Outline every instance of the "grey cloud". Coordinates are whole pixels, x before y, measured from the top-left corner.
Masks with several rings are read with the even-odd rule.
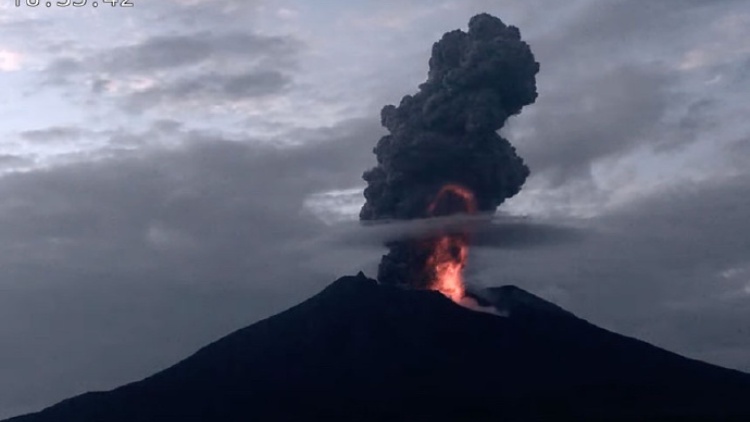
[[[750,136],[749,138],[736,141],[732,143],[727,147],[730,153],[734,154],[738,154],[744,158],[745,157],[750,154]]]
[[[750,157],[750,135],[746,138],[742,139],[733,142],[726,146],[725,150],[728,156],[727,163],[738,171],[744,173],[748,172],[748,157]]]
[[[291,64],[293,58],[302,48],[302,43],[295,38],[278,36],[268,36],[251,33],[235,32],[220,34],[209,32],[198,32],[186,34],[169,36],[153,36],[133,45],[118,47],[80,58],[62,57],[51,62],[43,72],[51,79],[58,79],[77,74],[96,71],[120,75],[135,72],[140,73],[199,65],[208,61],[223,62],[234,60],[244,64],[262,61],[275,64]]]
[[[301,146],[280,148],[248,139],[238,142],[187,131],[174,122],[161,121],[141,137],[163,131],[183,138],[182,146],[163,149],[147,148],[114,158],[9,175],[0,179],[0,262],[3,293],[0,297],[0,337],[14,339],[0,350],[0,414],[34,410],[86,390],[114,387],[165,367],[219,336],[300,301],[340,275],[362,269],[370,254],[341,248],[321,249],[318,240],[329,228],[303,209],[304,198],[311,193],[357,183],[365,161],[371,158],[367,147],[379,134],[378,121],[350,121],[319,132],[312,130],[296,132]]]
[[[158,106],[169,102],[212,101],[231,100],[262,97],[280,93],[289,87],[292,82],[291,77],[278,71],[261,70],[256,72],[234,75],[229,75],[216,73],[206,74],[191,78],[163,81],[152,88],[146,89],[130,95],[125,101],[125,109],[134,112]]]
[[[85,71],[85,66],[82,61],[71,57],[64,57],[55,59],[48,64],[44,71],[45,84],[54,85],[63,85],[69,83],[71,76]]]
[[[82,128],[71,126],[56,126],[48,128],[24,131],[20,132],[20,137],[26,141],[35,142],[47,142],[61,140],[68,140],[78,138],[86,134],[88,132]]]
[[[716,1],[692,0],[685,1],[673,0],[654,2],[647,0],[614,0],[610,1],[587,1],[563,28],[537,41],[541,56],[555,60],[568,58],[604,64],[613,58],[612,50],[627,54],[618,54],[616,60],[621,60],[636,57],[640,54],[664,54],[660,59],[669,59],[670,49],[681,50],[706,36],[705,31],[695,30],[715,18],[736,11],[735,6],[743,2],[739,0]],[[640,45],[641,51],[632,51]],[[562,44],[564,48],[555,49]],[[537,52],[537,45],[532,46]],[[611,54],[602,55],[605,51]]]
[[[212,45],[200,35],[190,36],[159,36],[151,38],[140,44],[133,46],[115,48],[107,53],[103,60],[103,67],[116,72],[143,71],[155,70],[189,65],[201,62],[212,55]]]
[[[750,309],[749,274],[736,271],[750,266],[750,242],[746,234],[750,229],[745,213],[750,207],[750,180],[747,175],[731,179],[690,184],[640,200],[606,216],[580,221],[586,233],[580,241],[555,245],[539,245],[533,251],[509,250],[500,253],[484,248],[474,248],[470,280],[493,285],[515,283],[542,294],[595,323],[625,334],[634,336],[678,352],[736,368],[750,370],[750,361],[744,356],[722,353],[726,346],[750,348],[750,335],[738,331],[747,319],[745,309]],[[729,279],[721,274],[736,274]]]
[[[750,57],[743,62],[741,67],[737,70],[736,81],[738,83],[746,83],[750,78]]]
[[[0,170],[6,170],[13,169],[21,167],[25,167],[33,164],[33,159],[27,157],[10,154],[0,154]]]
[[[236,97],[252,97],[266,95],[277,91],[284,87],[290,83],[290,78],[278,72],[270,71],[259,72],[229,77],[223,85],[223,91],[228,95],[233,95]]]
[[[706,131],[717,129],[719,125],[717,115],[721,114],[720,110],[721,106],[718,100],[709,98],[702,98],[689,103],[684,113],[678,120],[676,126],[677,139],[671,142],[663,142],[664,146],[667,147],[680,144],[680,139],[693,141],[698,136]]]
[[[577,3],[577,11],[550,22],[544,30],[526,32],[537,34],[529,41],[541,65],[539,76],[539,100],[526,112],[511,120],[507,136],[531,167],[532,181],[539,183],[540,178],[552,184],[548,188],[564,188],[567,184],[591,177],[591,166],[604,160],[615,161],[626,157],[641,146],[663,154],[699,142],[724,136],[722,116],[726,105],[722,100],[729,86],[715,86],[697,91],[693,73],[678,70],[680,62],[689,51],[720,42],[714,27],[722,19],[740,12],[738,1],[707,2],[695,1],[617,1],[585,1]]]
[[[301,40],[288,36],[269,36],[248,32],[229,31],[225,33],[203,32],[166,36],[153,36],[133,45],[118,47],[79,58],[63,57],[53,61],[42,71],[47,85],[79,87],[82,83],[89,86],[94,98],[100,98],[102,94],[109,93],[118,98],[126,109],[133,111],[154,107],[167,102],[179,103],[183,101],[210,101],[214,104],[239,99],[279,93],[291,83],[297,57],[304,48]],[[139,78],[147,84],[139,87],[127,87],[133,78]]]
[[[174,1],[164,2],[164,6],[159,9],[151,18],[152,24],[160,24],[166,21],[174,21],[189,27],[206,27],[210,28],[234,26],[242,27],[254,21],[257,17],[259,8],[264,5],[264,1],[254,0],[246,0],[239,2],[231,0],[206,0]]]
[[[111,72],[122,73],[133,72],[145,72],[199,64],[209,60],[228,60],[237,59],[243,62],[263,59],[270,60],[277,60],[294,55],[301,47],[301,43],[294,38],[275,36],[266,36],[250,33],[240,33],[216,34],[209,32],[200,32],[186,35],[172,36],[155,36],[136,45],[112,49],[98,58],[101,68]]]
[[[546,247],[568,245],[586,241],[587,231],[572,224],[550,223],[542,221],[521,220],[514,222],[498,222],[485,228],[479,227],[474,233],[472,239],[472,246],[502,249],[534,249],[541,246]]]
[[[527,159],[533,175],[547,171],[550,179],[557,183],[561,183],[572,177],[585,177],[589,175],[591,165],[598,159],[627,151],[640,144],[658,142],[654,139],[653,131],[659,124],[669,106],[668,90],[670,82],[667,75],[657,69],[648,69],[630,66],[624,66],[593,75],[589,73],[567,80],[564,85],[552,87],[542,94],[537,106],[529,110],[529,116],[519,116],[516,124],[523,127],[523,132],[509,135],[511,142],[516,142],[521,156]]]
[[[519,218],[485,213],[471,216],[454,216],[412,220],[389,220],[364,224],[344,223],[339,225],[341,231],[333,233],[329,240],[335,245],[354,247],[381,247],[385,242],[428,237],[437,233],[441,234],[455,232],[468,233],[473,247],[516,250],[525,249],[532,249],[542,246],[556,246],[585,241],[588,230],[570,222],[566,223],[557,221],[549,222],[539,219]]]

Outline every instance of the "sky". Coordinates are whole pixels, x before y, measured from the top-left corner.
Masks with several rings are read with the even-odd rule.
[[[33,411],[82,392],[113,388],[163,369],[228,333],[301,302],[340,276],[362,270],[373,277],[383,248],[361,229],[355,220],[363,201],[361,173],[375,164],[372,148],[385,131],[380,125],[379,108],[415,91],[426,78],[431,45],[446,31],[465,28],[471,15],[486,11],[519,28],[541,65],[537,79],[539,98],[501,130],[532,169],[522,192],[501,206],[498,213],[529,225],[575,233],[550,242],[533,230],[516,230],[516,242],[496,230],[495,240],[472,248],[467,281],[484,286],[515,284],[560,305],[595,324],[701,360],[750,372],[750,185],[750,43],[750,3],[738,0],[354,0],[133,0],[134,7],[16,7],[13,0],[2,0],[0,7],[0,281],[0,418]]]

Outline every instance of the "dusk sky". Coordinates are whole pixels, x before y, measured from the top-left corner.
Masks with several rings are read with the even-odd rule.
[[[483,286],[518,285],[598,325],[701,360],[750,372],[750,42],[750,3],[738,0],[346,0],[133,0],[134,7],[33,7],[0,1],[0,418],[33,411],[86,391],[108,389],[142,378],[174,363],[221,336],[302,301],[339,277],[362,270],[373,278],[383,249],[359,227],[356,216],[364,201],[362,172],[376,164],[371,148],[386,131],[380,125],[380,108],[414,92],[426,78],[431,47],[446,31],[465,28],[472,15],[486,11],[519,28],[541,66],[537,79],[539,97],[501,130],[530,168],[532,174],[521,192],[498,209],[512,220],[577,232],[565,241],[510,242],[501,237],[472,249],[466,281]]]

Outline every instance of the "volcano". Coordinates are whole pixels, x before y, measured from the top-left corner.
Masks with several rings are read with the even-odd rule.
[[[284,312],[230,334],[171,367],[141,381],[106,392],[88,393],[62,402],[40,412],[9,420],[15,422],[119,422],[315,420],[453,421],[670,420],[750,420],[750,375],[689,359],[639,341],[598,328],[555,305],[513,286],[482,290],[472,294],[485,313],[462,307],[439,292],[381,284],[362,275],[343,277],[312,298]]]

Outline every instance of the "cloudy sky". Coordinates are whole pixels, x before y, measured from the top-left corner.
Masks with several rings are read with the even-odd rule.
[[[472,14],[487,11],[520,28],[541,65],[538,100],[502,130],[531,167],[532,176],[521,193],[501,207],[501,213],[525,217],[527,223],[576,231],[564,241],[494,241],[473,249],[468,281],[485,285],[516,284],[555,302],[594,323],[712,363],[750,371],[750,119],[750,4],[737,0],[392,0],[133,0],[134,7],[32,8],[1,0],[0,15],[0,418],[36,410],[69,396],[134,381],[176,362],[212,340],[303,300],[339,276],[363,269],[372,276],[383,248],[358,241],[356,214],[363,201],[361,172],[375,164],[371,149],[385,131],[379,125],[379,108],[413,92],[425,78],[431,45],[446,31],[465,27]]]

